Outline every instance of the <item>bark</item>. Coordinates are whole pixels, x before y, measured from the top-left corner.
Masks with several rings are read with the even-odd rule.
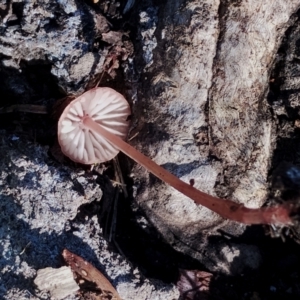
[[[275,124],[267,99],[270,76],[278,50],[285,32],[295,21],[294,14],[299,7],[299,1],[278,1],[270,3],[254,1],[167,1],[163,4],[149,8],[144,7],[144,18],[140,13],[140,22],[144,24],[145,15],[153,21],[151,27],[148,20],[148,35],[141,31],[141,42],[143,46],[143,55],[146,65],[142,72],[142,83],[139,89],[139,102],[135,112],[138,134],[133,143],[155,161],[186,182],[193,180],[196,188],[220,197],[227,197],[252,208],[260,207],[267,200],[269,184],[268,175],[276,139],[275,132]],[[169,187],[154,179],[137,165],[135,171],[139,189],[137,200],[166,239],[179,250],[189,254],[209,264],[202,251],[203,247],[209,248],[207,236],[217,235],[216,229],[222,228],[238,235],[244,231],[245,227],[229,223],[210,211],[195,204]],[[151,56],[149,47],[150,41],[155,45]],[[218,257],[217,251],[212,248],[210,252]],[[149,57],[153,58],[149,63]]]

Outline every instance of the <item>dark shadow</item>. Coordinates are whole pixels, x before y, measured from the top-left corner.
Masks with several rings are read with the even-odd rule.
[[[161,235],[148,220],[144,212],[133,203],[131,196],[127,199],[118,187],[113,187],[107,178],[103,177],[101,184],[103,195],[101,202],[101,208],[99,216],[99,221],[103,230],[105,239],[109,239],[112,225],[115,221],[116,228],[112,235],[114,248],[128,259],[134,266],[138,266],[143,274],[147,277],[159,279],[169,283],[177,280],[179,272],[179,268],[183,269],[195,267],[202,268],[200,263],[188,256],[174,250],[171,245],[166,243]],[[127,180],[128,194],[132,194],[131,183]],[[114,221],[114,213],[117,218]]]
[[[182,164],[168,163],[161,165],[162,167],[178,177],[182,177],[185,175],[190,173],[192,169],[195,169],[202,165],[201,164],[199,161],[193,161],[193,162]]]
[[[34,104],[43,104],[43,101],[53,98],[61,97],[62,95],[59,91],[55,77],[51,73],[51,64],[45,60],[33,60],[29,62],[20,61],[20,71],[11,67],[4,66],[0,60],[0,79],[2,83],[0,89],[1,95],[1,101],[0,103],[1,107],[16,104],[25,104],[29,103]]]
[[[141,129],[142,130],[138,133],[144,136],[146,136],[147,142],[148,144],[162,141],[167,140],[170,138],[169,134],[165,131],[163,126],[160,126],[163,124],[158,124],[154,123],[150,122],[152,123],[148,123]]]
[[[284,161],[293,164],[298,165],[300,162],[300,132],[295,132],[289,137],[279,137],[277,141],[277,145],[273,155],[272,164],[274,170],[280,163]]]
[[[300,282],[299,278],[300,274],[300,245],[289,239],[285,242],[278,238],[277,239],[267,236],[261,226],[252,226],[247,228],[244,234],[237,238],[227,236],[219,237],[218,240],[229,244],[233,243],[237,245],[242,244],[256,246],[261,255],[261,264],[258,270],[247,268],[238,274],[231,276],[219,274],[212,277],[211,285],[212,299],[254,299],[256,296],[263,300],[268,299],[298,299],[300,296]],[[234,274],[242,261],[244,260],[242,252],[241,255],[234,259],[231,265],[230,273]],[[216,242],[211,240],[212,245]]]
[[[1,108],[19,104],[31,104],[45,106],[49,109],[55,99],[62,97],[62,95],[58,88],[57,81],[51,73],[51,65],[46,61],[37,60],[29,62],[20,61],[21,72],[11,67],[4,67],[0,61],[0,80],[2,83],[0,87],[1,98],[0,103]],[[31,141],[38,141],[49,144],[52,142],[55,132],[55,124],[48,115],[44,115],[31,113],[25,113],[21,111],[14,111],[10,113],[4,113],[0,115],[0,129],[6,129],[8,133],[14,134],[18,138],[22,136]]]

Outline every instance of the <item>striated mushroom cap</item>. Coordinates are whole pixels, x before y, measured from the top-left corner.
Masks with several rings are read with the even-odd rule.
[[[59,120],[58,125],[58,139],[62,152],[71,159],[76,162],[84,164],[90,164],[104,162],[112,159],[118,154],[119,150],[112,145],[105,139],[96,132],[86,128],[83,122],[84,118],[90,118],[102,126],[108,131],[121,138],[125,139],[127,135],[129,126],[128,118],[131,113],[129,104],[121,94],[110,88],[104,87],[91,89],[74,100],[66,107]]]

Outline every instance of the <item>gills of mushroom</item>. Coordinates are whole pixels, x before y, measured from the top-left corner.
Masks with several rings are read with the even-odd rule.
[[[95,130],[91,130],[86,124],[87,119],[93,120],[99,127],[104,128],[112,134],[124,140],[127,136],[129,125],[128,118],[131,113],[129,105],[123,96],[110,88],[93,88],[74,100],[66,107],[59,120],[58,127],[58,139],[62,152],[71,159],[76,162],[84,164],[89,164],[105,162],[111,160],[119,153],[119,149],[116,147]]]
[[[86,92],[71,102],[65,109],[59,120],[58,127],[58,140],[63,153],[74,161],[84,164],[90,164],[108,161],[115,157],[120,150],[156,176],[196,202],[208,208],[226,218],[240,222],[250,224],[273,223],[287,224],[291,223],[290,212],[290,207],[284,206],[271,207],[263,209],[250,209],[232,201],[218,198],[211,196],[196,189],[190,185],[182,181],[139,152],[124,141],[127,135],[129,126],[128,118],[131,113],[129,105],[123,96],[111,88],[95,88]]]

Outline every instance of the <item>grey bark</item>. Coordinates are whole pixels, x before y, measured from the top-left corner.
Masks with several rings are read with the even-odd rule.
[[[146,38],[142,35],[144,46],[144,56],[147,55],[149,39],[158,43],[152,51],[153,60],[147,64],[142,73],[143,84],[138,91],[140,104],[136,110],[138,135],[133,143],[153,159],[186,182],[194,178],[196,188],[221,197],[226,197],[253,208],[260,207],[267,199],[269,185],[267,179],[276,140],[275,124],[267,99],[270,76],[278,50],[285,32],[293,23],[295,19],[293,15],[299,7],[299,1],[279,1],[268,3],[257,1],[168,1],[157,10],[144,9],[146,14],[157,12],[155,18],[155,31],[149,29]],[[220,254],[220,248],[210,245],[209,238],[218,235],[217,229],[222,228],[239,235],[247,228],[224,220],[214,213],[197,205],[173,189],[155,180],[146,172],[136,165],[134,174],[138,184],[137,200],[168,242],[184,253],[188,253],[203,262],[212,269],[223,271],[216,261],[225,260]],[[257,257],[259,261],[259,252],[255,251]],[[207,248],[210,254],[206,258]],[[244,245],[236,245],[237,249]]]

